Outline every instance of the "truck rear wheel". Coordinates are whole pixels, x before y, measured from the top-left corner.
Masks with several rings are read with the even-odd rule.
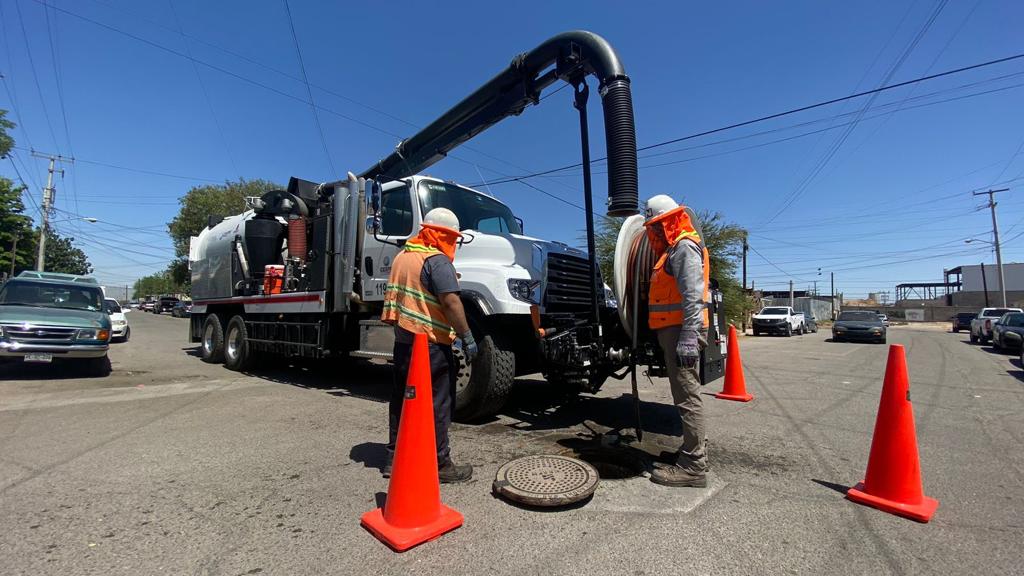
[[[235,371],[244,371],[252,365],[245,320],[240,316],[236,315],[230,320],[224,337],[223,352],[225,367]]]
[[[472,366],[468,368],[460,352],[456,352],[459,374],[457,380],[455,406],[455,418],[460,421],[470,421],[493,415],[502,408],[506,401],[514,381],[515,373],[515,357],[512,352],[499,348],[491,335],[485,335],[478,340],[479,353]]]
[[[201,344],[201,352],[202,360],[209,363],[221,363],[224,359],[224,335],[222,326],[219,317],[215,314],[211,314],[204,320]]]

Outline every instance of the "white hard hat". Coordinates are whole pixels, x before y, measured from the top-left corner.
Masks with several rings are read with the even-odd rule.
[[[460,232],[460,224],[456,215],[450,210],[446,208],[441,207],[430,210],[425,216],[422,223],[449,228]]]
[[[662,214],[678,207],[678,203],[667,195],[656,195],[647,200],[645,207],[645,219],[649,220]]]

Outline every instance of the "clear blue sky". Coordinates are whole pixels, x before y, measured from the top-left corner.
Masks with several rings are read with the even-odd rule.
[[[1023,52],[1024,2],[973,0],[942,2],[553,2],[507,5],[476,2],[291,2],[291,12],[335,170],[361,170],[506,66],[512,57],[560,31],[581,27],[602,34],[616,47],[632,79],[639,145],[651,144],[862,90],[921,76]],[[57,228],[81,240],[102,281],[120,285],[162,268],[173,253],[163,227],[176,213],[176,199],[193,185],[246,177],[284,182],[293,175],[312,180],[333,179],[307,99],[283,1],[179,1],[49,0],[49,11],[38,0],[0,0],[0,69],[4,76],[0,104],[18,124],[16,163],[38,200],[46,163],[32,158],[26,148],[74,155],[78,160],[57,183]],[[867,97],[653,150],[641,157],[641,196],[668,193],[699,209],[714,209],[751,232],[750,277],[758,287],[784,288],[791,276],[799,289],[835,270],[838,290],[853,297],[908,281],[940,281],[943,268],[995,259],[987,245],[963,243],[967,237],[990,239],[990,216],[970,191],[1009,180],[1011,191],[998,197],[1005,261],[1024,261],[1024,59],[883,93],[864,111]],[[428,171],[434,175],[469,183],[579,162],[577,118],[567,89],[493,128]],[[515,182],[491,188],[525,220],[528,234],[577,244],[584,212]],[[546,192],[581,205],[581,180],[576,172],[530,181]],[[590,105],[593,156],[604,156],[603,132],[596,95]],[[596,205],[604,205],[604,176],[596,174]],[[69,213],[101,219],[96,225],[70,220]],[[172,53],[110,29],[124,31],[180,54]],[[0,174],[15,178],[11,161],[3,162]],[[173,177],[114,168],[106,165],[177,175]]]

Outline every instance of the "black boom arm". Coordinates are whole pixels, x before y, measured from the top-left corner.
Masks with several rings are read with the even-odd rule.
[[[402,141],[393,152],[362,173],[361,177],[385,180],[402,178],[419,172],[444,158],[447,153],[508,116],[519,115],[529,104],[537,104],[542,90],[558,80],[577,85],[587,74],[597,78],[603,107],[608,164],[608,215],[625,216],[637,213],[638,205],[637,155],[630,81],[618,56],[608,42],[598,35],[585,31],[571,31],[554,36],[531,51],[517,56],[507,68],[418,133]]]

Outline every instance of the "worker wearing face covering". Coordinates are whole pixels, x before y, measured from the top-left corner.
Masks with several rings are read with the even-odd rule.
[[[459,294],[460,290],[453,262],[458,241],[461,237],[458,218],[446,208],[435,208],[425,215],[418,235],[408,240],[393,262],[385,295],[382,321],[394,326],[395,336],[393,369],[394,379],[389,408],[389,439],[383,476],[390,477],[415,333],[426,334],[428,339],[439,480],[443,483],[467,481],[472,477],[472,466],[457,465],[451,460],[448,431],[453,414],[457,370],[452,347],[458,335],[467,363],[471,364],[479,351],[469,327]]]
[[[709,255],[692,211],[663,194],[648,199],[645,209],[645,232],[657,258],[651,278],[648,297],[649,311],[649,327],[655,331],[665,358],[673,400],[681,416],[683,433],[675,462],[655,469],[650,479],[657,484],[676,487],[706,487],[707,460],[706,455],[704,414],[700,387],[699,364],[701,350],[706,343],[708,323],[707,303],[709,283]]]

